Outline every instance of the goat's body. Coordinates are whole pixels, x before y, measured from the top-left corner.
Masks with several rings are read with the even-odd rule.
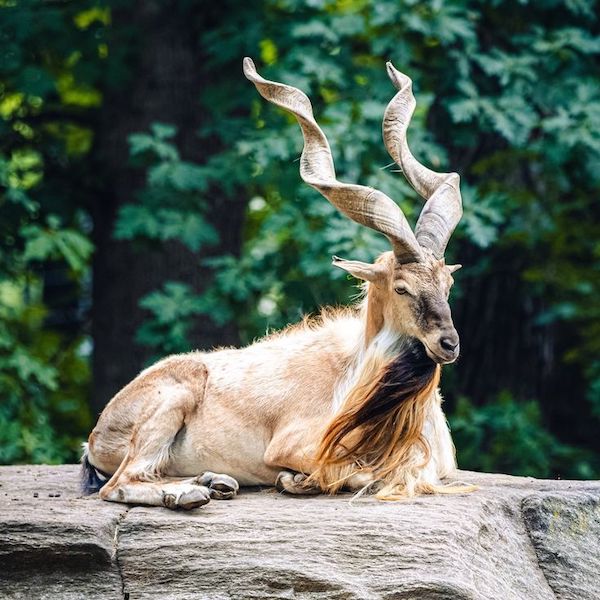
[[[327,425],[359,373],[366,356],[385,352],[389,338],[383,330],[364,351],[364,319],[358,312],[344,311],[313,324],[295,326],[242,349],[227,349],[170,356],[144,371],[113,398],[103,412],[89,439],[88,456],[90,463],[104,473],[113,475],[126,464],[129,479],[153,481],[158,477],[193,477],[208,471],[228,474],[242,485],[273,485],[281,469],[311,473],[311,457]],[[423,431],[433,453],[422,473],[428,483],[435,484],[455,468],[453,448],[437,392]],[[147,440],[158,440],[158,445],[143,450]],[[364,485],[365,479],[359,478],[355,487]]]
[[[250,59],[244,59],[244,73],[264,98],[294,114],[301,128],[305,145],[300,162],[301,177],[350,218],[387,236],[394,251],[385,253],[373,264],[334,257],[333,264],[365,282],[366,295],[360,310],[329,312],[318,321],[297,326],[242,349],[172,356],[143,372],[110,401],[90,437],[83,468],[88,472],[92,466],[112,477],[101,490],[101,498],[113,501],[190,508],[206,503],[209,498],[231,498],[241,485],[272,484],[294,493],[318,490],[336,491],[343,485],[355,490],[377,482],[379,497],[389,498],[435,491],[439,481],[455,469],[454,451],[437,390],[441,365],[455,361],[459,354],[459,338],[452,321],[448,298],[457,265],[445,265],[443,254],[450,235],[462,213],[458,174],[433,172],[415,159],[406,143],[406,131],[415,106],[410,79],[387,65],[389,75],[398,92],[385,110],[383,134],[388,152],[426,203],[414,234],[397,203],[376,189],[337,181],[328,141],[315,120],[309,98],[298,89],[261,78]]]
[[[303,430],[307,444],[318,441],[318,436],[331,414],[335,388],[350,365],[359,342],[361,326],[359,318],[348,314],[339,318],[325,321],[318,327],[300,326],[284,334],[277,334],[242,349],[223,349],[207,353],[197,352],[169,357],[148,368],[116,395],[106,407],[90,437],[89,458],[91,463],[105,473],[113,474],[124,459],[137,427],[171,402],[183,404],[185,408],[181,426],[170,444],[169,457],[163,467],[165,474],[173,476],[193,476],[205,471],[225,472],[236,478],[242,485],[273,484],[280,469],[265,463],[265,455],[274,437],[283,431]],[[317,438],[310,440],[311,433]]]

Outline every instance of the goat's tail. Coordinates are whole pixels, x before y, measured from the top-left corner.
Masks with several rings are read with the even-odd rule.
[[[108,480],[108,476],[100,471],[90,463],[89,456],[88,443],[83,443],[83,453],[81,459],[81,489],[84,495],[90,495],[99,491]]]

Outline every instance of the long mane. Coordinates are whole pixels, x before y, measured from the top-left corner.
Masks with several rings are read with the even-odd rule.
[[[415,340],[404,342],[396,356],[383,362],[375,357],[365,362],[359,379],[349,392],[344,403],[327,427],[316,452],[316,468],[310,477],[310,482],[331,493],[338,491],[351,476],[366,472],[379,482],[378,498],[390,498],[411,495],[416,492],[433,491],[419,488],[417,473],[429,460],[430,448],[422,432],[430,402],[440,378],[440,368],[426,355],[423,345]]]

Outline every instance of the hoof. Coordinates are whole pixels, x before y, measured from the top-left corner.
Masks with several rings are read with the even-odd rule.
[[[187,487],[180,491],[176,490],[163,492],[163,503],[165,507],[175,510],[177,509],[190,510],[207,504],[210,500],[210,492],[206,487],[194,485]]]
[[[233,478],[224,474],[218,474],[211,472],[205,472],[194,480],[197,485],[204,486],[208,488],[210,494],[210,498],[218,500],[225,500],[234,498],[237,494],[239,490],[239,483]]]
[[[275,485],[277,489],[281,492],[299,495],[316,495],[321,493],[321,490],[315,486],[309,486],[304,483],[308,477],[307,475],[300,473],[295,473],[288,471],[281,471],[277,477]]]

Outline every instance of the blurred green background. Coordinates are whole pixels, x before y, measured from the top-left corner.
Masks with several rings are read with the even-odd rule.
[[[311,95],[317,116],[331,143],[340,179],[376,186],[398,201],[413,224],[422,204],[384,151],[380,133],[383,110],[394,93],[383,66],[388,59],[413,78],[418,107],[408,136],[415,156],[434,169],[461,173],[465,215],[449,246],[449,260],[462,263],[453,295],[453,311],[462,342],[462,358],[443,372],[446,404],[461,467],[549,477],[600,477],[600,204],[600,43],[597,2],[585,0],[418,0],[308,0],[134,1],[1,0],[0,9],[0,463],[75,461],[80,444],[108,399],[146,364],[168,353],[246,342],[330,303],[348,303],[357,292],[355,284],[329,265],[331,254],[368,261],[387,248],[386,239],[341,217],[318,193],[302,184],[297,170],[302,138],[294,119],[263,101],[241,74],[241,57],[253,56],[263,76],[296,85]]]

